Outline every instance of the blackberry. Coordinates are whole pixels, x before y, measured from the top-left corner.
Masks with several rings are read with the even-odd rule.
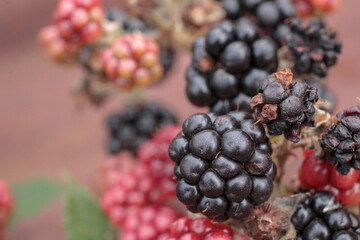
[[[175,115],[171,111],[159,104],[152,102],[145,104],[136,104],[128,106],[126,110],[119,114],[113,114],[108,119],[108,126],[110,133],[110,139],[108,143],[108,151],[113,154],[114,154],[122,150],[129,150],[135,154],[141,144],[152,137],[155,132],[163,127],[177,122]]]
[[[349,212],[337,202],[335,197],[331,193],[322,191],[312,194],[311,196],[307,196],[300,202],[291,218],[291,221],[295,228],[297,233],[297,239],[307,240],[320,239],[326,240],[327,239],[347,239],[355,240],[360,239],[360,233],[358,233],[360,229],[360,225],[358,217],[354,214]]]
[[[341,52],[342,44],[340,41],[336,40],[336,32],[327,32],[325,24],[321,19],[315,19],[309,22],[307,26],[303,26],[301,20],[297,18],[290,20],[288,24],[291,30],[291,34],[287,34],[283,39],[290,51],[295,64],[294,69],[298,74],[312,73],[320,77],[326,77],[328,73],[328,69],[337,64],[337,55]]]
[[[327,133],[324,133],[321,137],[321,141],[320,141],[325,157],[325,159],[329,159],[332,164],[336,166],[337,171],[343,175],[349,174],[350,167],[360,171],[360,106],[356,106],[351,108],[337,114],[338,121],[329,126]]]
[[[285,138],[294,142],[298,142],[302,126],[307,126],[311,127],[315,126],[315,121],[314,117],[315,109],[313,105],[319,98],[316,88],[312,87],[305,83],[293,81],[293,75],[290,70],[285,68],[281,71],[271,75],[261,84],[258,94],[252,98],[251,105],[252,109],[254,109],[257,119],[263,124],[267,126],[270,135],[279,135],[284,134]]]
[[[224,221],[229,218],[241,219],[249,213],[254,207],[267,201],[272,193],[274,180],[276,173],[276,167],[272,161],[271,156],[272,150],[262,125],[257,125],[249,112],[239,111],[220,116],[213,113],[205,114],[195,114],[189,117],[183,124],[183,130],[171,143],[169,147],[169,156],[176,163],[174,170],[177,182],[176,193],[179,200],[192,212],[198,212],[215,221]]]
[[[260,82],[270,73],[276,70],[278,64],[276,43],[267,37],[261,37],[257,27],[248,18],[242,17],[234,24],[228,21],[224,22],[210,30],[205,37],[200,37],[194,42],[192,51],[193,53],[192,63],[188,68],[186,75],[187,83],[186,92],[189,99],[194,105],[201,106],[210,106],[210,111],[221,115],[237,109],[250,110],[249,104],[252,96],[256,94],[256,90]]]

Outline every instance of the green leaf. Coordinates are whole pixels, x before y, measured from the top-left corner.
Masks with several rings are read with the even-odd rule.
[[[64,214],[64,224],[67,236],[67,240],[116,240],[116,231],[110,224],[108,219],[102,211],[100,207],[100,204],[94,196],[87,190],[81,186],[73,182],[70,182],[67,193],[65,197]]]
[[[60,197],[63,192],[63,186],[59,183],[50,179],[43,178],[39,179],[28,180],[12,185],[12,191],[14,195],[15,207],[14,209],[15,211],[9,224],[13,226],[20,222],[36,215],[47,207]]]

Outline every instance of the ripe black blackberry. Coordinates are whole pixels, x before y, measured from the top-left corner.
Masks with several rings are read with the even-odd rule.
[[[350,167],[360,171],[360,106],[356,106],[351,108],[337,114],[338,120],[334,123],[328,128],[328,132],[323,134],[320,142],[324,153],[325,159],[329,159],[332,164],[336,166],[337,171],[343,175],[345,175],[350,172]]]
[[[290,51],[295,64],[294,68],[298,74],[313,73],[320,77],[326,77],[328,73],[328,69],[337,64],[337,55],[341,52],[342,44],[340,41],[336,40],[336,32],[327,32],[325,24],[321,19],[315,19],[309,22],[307,26],[303,26],[301,20],[297,18],[290,20],[288,24],[291,30],[291,33],[286,35],[283,39]]]
[[[192,51],[193,55],[192,62],[186,74],[187,84],[186,92],[189,99],[194,105],[201,106],[210,106],[210,111],[219,114],[225,114],[238,108],[244,110],[250,110],[249,104],[251,99],[257,92],[257,88],[260,82],[265,79],[268,74],[276,70],[278,64],[276,43],[267,37],[261,37],[257,27],[248,18],[242,17],[234,24],[228,21],[224,22],[210,30],[205,37],[200,37],[194,42]]]
[[[356,240],[360,239],[360,225],[358,217],[355,214],[348,212],[348,210],[340,205],[332,194],[328,192],[321,191],[305,197],[299,204],[296,210],[292,216],[291,221],[295,228],[297,233],[296,240],[311,240],[318,239],[325,240],[330,239],[343,240]]]
[[[256,125],[250,113],[243,111],[239,111],[220,116],[213,113],[192,115],[183,123],[183,130],[171,143],[169,147],[169,156],[175,163],[174,172],[177,182],[176,193],[179,200],[192,212],[201,213],[211,219],[218,221],[224,221],[230,218],[241,219],[251,212],[254,206],[262,204],[269,199],[273,189],[273,181],[276,175],[276,167],[271,158],[272,149],[269,140],[266,136],[264,128],[260,124]]]
[[[136,154],[138,148],[142,143],[151,138],[156,131],[167,125],[172,124],[177,122],[175,115],[171,111],[156,103],[152,102],[145,104],[137,104],[128,106],[125,111],[119,114],[113,114],[108,119],[108,126],[110,133],[110,138],[108,144],[108,151],[113,154],[114,154],[122,150],[129,150],[135,154]]]
[[[315,121],[314,117],[315,109],[313,105],[319,98],[316,88],[312,87],[305,83],[292,81],[293,75],[290,70],[285,68],[281,71],[271,75],[264,81],[262,83],[259,89],[259,94],[253,97],[251,102],[251,106],[254,110],[257,118],[261,123],[267,126],[270,135],[279,135],[284,134],[285,138],[294,142],[298,142],[302,127],[307,126],[311,127],[315,126]]]

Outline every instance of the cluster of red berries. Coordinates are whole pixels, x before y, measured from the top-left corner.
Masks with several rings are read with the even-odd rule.
[[[118,177],[118,182],[103,195],[102,200],[102,208],[107,214],[114,225],[121,227],[126,219],[126,212],[132,207],[143,207],[149,204],[162,204],[165,200],[165,196],[162,192],[157,183],[152,177],[152,173],[144,165],[140,165],[132,170],[120,173]]]
[[[165,190],[166,193],[171,196],[175,196],[176,181],[173,178],[173,169],[175,164],[170,158],[168,154],[168,148],[173,138],[181,131],[181,127],[174,125],[169,125],[165,127],[150,140],[142,144],[138,151],[138,156],[140,163],[146,166],[152,173],[152,178],[157,182],[161,189]]]
[[[12,211],[13,207],[13,200],[11,192],[8,186],[4,181],[0,180],[0,240],[2,237],[3,229],[5,225],[5,224],[9,217]]]
[[[335,166],[328,161],[322,160],[315,156],[313,151],[309,149],[305,149],[305,159],[299,171],[299,178],[301,183],[303,187],[310,189],[323,190],[330,192],[340,201],[346,205],[353,205],[360,204],[360,171],[355,169],[351,168],[349,173],[346,175],[342,175],[337,171]]]
[[[123,172],[127,172],[133,169],[136,165],[136,159],[134,155],[130,152],[125,150],[120,152],[115,155],[109,155],[103,162],[100,168],[99,173],[96,178],[96,182],[98,190],[101,194],[107,191],[115,185],[120,181],[123,174]]]
[[[151,39],[140,33],[134,33],[132,34],[127,34],[115,40],[110,47],[102,53],[101,60],[103,68],[108,78],[117,86],[122,89],[130,89],[136,86],[145,86],[158,81],[162,78],[164,71],[160,61],[160,49],[158,44]]]
[[[180,127],[173,125],[168,125],[161,130],[150,140],[141,145],[138,151],[138,156],[139,162],[135,165],[133,160],[127,157],[125,163],[120,163],[120,157],[125,157],[129,155],[121,152],[113,158],[109,159],[104,172],[106,176],[102,178],[106,182],[102,185],[109,187],[102,197],[102,208],[114,225],[122,229],[122,234],[119,239],[124,240],[136,239],[141,240],[152,240],[165,239],[170,224],[178,218],[181,214],[173,208],[166,206],[166,200],[174,197],[176,183],[173,179],[173,175],[172,171],[174,166],[167,153],[169,144],[179,131]],[[127,171],[121,170],[123,166]]]
[[[215,223],[210,220],[206,218],[190,219],[192,218],[184,217],[179,219],[173,223],[170,229],[170,237],[165,240],[233,240],[233,231],[229,225],[221,223]]]
[[[324,13],[333,12],[337,10],[340,6],[342,2],[342,0],[293,0],[295,9],[298,17],[305,18],[311,16],[311,15],[320,16]]]
[[[102,32],[102,28],[101,24],[104,18],[104,14],[100,0],[60,0],[53,17],[53,25],[44,28],[40,33],[40,41],[50,56],[56,60],[63,60],[75,57],[81,48],[82,47],[87,44],[96,41],[100,36]]]

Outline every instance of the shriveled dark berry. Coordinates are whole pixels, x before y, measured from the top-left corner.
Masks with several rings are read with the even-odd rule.
[[[295,63],[294,69],[300,74],[314,73],[320,77],[326,77],[328,73],[328,69],[336,64],[337,60],[337,56],[341,51],[341,42],[337,41],[335,32],[327,32],[325,24],[321,19],[316,19],[309,22],[307,26],[302,26],[300,19],[293,19],[287,23],[291,30],[291,33],[281,37],[290,50],[293,59]]]
[[[183,131],[176,136],[171,143],[168,150],[170,158],[176,162],[174,173],[178,182],[176,193],[180,201],[192,212],[198,212],[215,221],[224,221],[230,218],[240,219],[249,214],[255,206],[266,202],[272,194],[273,184],[276,174],[276,165],[272,162],[271,155],[272,150],[262,124],[256,124],[250,112],[236,111],[220,117],[213,113],[192,115],[183,123]]]
[[[321,144],[325,158],[330,160],[331,163],[336,166],[337,171],[343,175],[347,175],[350,171],[350,167],[359,170],[360,168],[360,133],[360,106],[355,106],[339,113],[337,115],[338,120],[329,127],[326,133],[321,136]]]
[[[319,98],[316,88],[310,86],[305,83],[295,82],[292,79],[293,75],[291,71],[285,68],[281,71],[271,75],[259,85],[259,93],[252,98],[251,105],[255,112],[257,118],[262,124],[267,126],[270,135],[279,135],[284,134],[285,138],[294,142],[298,142],[300,139],[301,130],[303,126],[314,127],[315,125],[315,121],[314,117],[315,111],[314,105]]]

